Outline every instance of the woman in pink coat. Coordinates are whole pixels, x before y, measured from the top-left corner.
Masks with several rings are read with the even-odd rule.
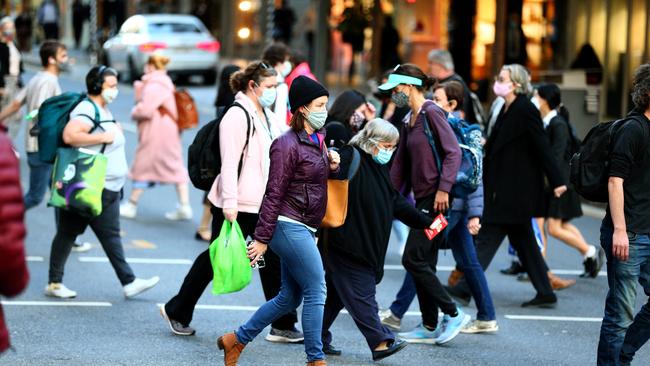
[[[129,200],[120,207],[120,216],[128,218],[135,218],[137,211],[137,204],[145,188],[152,187],[157,183],[166,184],[175,184],[179,198],[179,204],[177,210],[166,214],[166,218],[170,220],[184,220],[192,218],[192,211],[189,203],[188,174],[185,168],[182,153],[180,135],[175,120],[177,116],[177,110],[174,97],[174,85],[167,73],[165,67],[170,62],[169,58],[161,55],[151,55],[145,67],[145,74],[141,81],[137,81],[134,85],[136,104],[132,111],[131,116],[137,122],[139,135],[139,142],[129,176],[133,181],[133,187]]]

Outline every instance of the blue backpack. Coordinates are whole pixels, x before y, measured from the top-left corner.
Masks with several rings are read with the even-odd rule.
[[[454,132],[461,150],[462,157],[461,164],[456,177],[456,181],[453,186],[451,193],[453,197],[465,199],[478,188],[482,181],[483,159],[482,134],[479,126],[475,124],[470,124],[464,120],[450,115],[448,122]],[[424,129],[425,133],[432,148],[438,170],[440,173],[442,170],[442,165],[439,153],[437,149],[435,139],[426,113],[424,113],[425,118]]]

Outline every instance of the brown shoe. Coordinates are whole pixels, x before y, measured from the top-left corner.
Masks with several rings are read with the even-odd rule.
[[[307,366],[326,366],[327,364],[325,360],[315,360],[317,361],[312,361],[307,363]]]
[[[554,275],[553,273],[549,271],[548,274],[549,281],[551,285],[553,290],[562,290],[572,286],[577,282],[575,280],[571,280],[563,279]]]
[[[460,280],[464,277],[464,273],[463,272],[456,269],[454,269],[450,274],[447,282],[449,287],[455,287]]]
[[[237,366],[237,362],[245,346],[238,341],[234,333],[228,333],[218,338],[217,343],[218,348],[224,351],[224,362],[225,366]]]

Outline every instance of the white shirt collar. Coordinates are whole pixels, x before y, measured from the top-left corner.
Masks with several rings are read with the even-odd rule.
[[[553,110],[547,114],[543,119],[543,122],[544,128],[547,128],[553,118],[557,116],[557,111],[555,110]]]

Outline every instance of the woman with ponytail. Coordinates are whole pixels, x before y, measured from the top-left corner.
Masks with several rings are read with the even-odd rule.
[[[578,229],[568,221],[582,216],[580,197],[575,190],[570,188],[559,199],[548,192],[546,219],[548,226],[547,232],[553,237],[563,242],[579,251],[583,257],[584,273],[580,276],[596,278],[604,261],[604,250],[588,244]],[[572,127],[569,122],[569,115],[561,100],[561,92],[558,86],[554,84],[543,84],[537,88],[534,98],[540,110],[545,129],[549,137],[553,153],[560,166],[564,179],[568,181],[569,171],[569,163],[572,156],[576,140]]]
[[[158,184],[175,184],[179,201],[177,210],[166,214],[166,218],[170,220],[187,220],[192,218],[192,210],[189,203],[189,179],[183,158],[181,142],[177,125],[175,121],[178,115],[174,95],[174,85],[166,70],[166,65],[170,62],[170,58],[157,54],[150,56],[144,68],[144,75],[141,81],[134,82],[134,91],[136,103],[131,113],[131,118],[137,122],[139,138],[138,145],[131,168],[132,190],[128,200],[120,206],[120,216],[127,218],[135,218],[137,213],[137,205],[145,189]]]
[[[380,86],[379,90],[392,90],[392,99],[398,108],[408,106],[411,110],[406,116],[401,135],[403,142],[399,145],[391,171],[391,179],[394,187],[399,190],[404,186],[412,187],[416,201],[416,207],[432,219],[449,210],[451,198],[449,194],[460,166],[461,158],[461,151],[453,131],[447,121],[446,113],[431,100],[426,100],[424,95],[436,82],[416,66],[411,64],[398,65],[388,77],[388,81]],[[409,235],[402,260],[404,266],[414,279],[422,317],[422,323],[412,331],[407,333],[400,333],[400,337],[410,342],[419,343],[441,344],[452,340],[471,319],[452,300],[436,276],[437,251],[444,234],[439,234],[430,241],[422,230],[412,230]],[[429,131],[431,132],[440,159],[441,169],[439,168],[428,137]],[[438,314],[439,308],[444,314],[442,322],[438,325]]]

